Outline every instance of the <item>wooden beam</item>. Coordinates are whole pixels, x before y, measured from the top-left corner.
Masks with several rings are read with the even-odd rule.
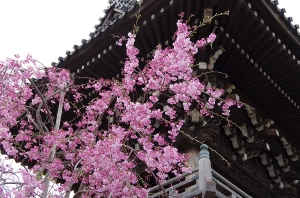
[[[300,161],[296,161],[292,163],[291,162],[291,167],[294,169],[296,169],[300,168]]]
[[[279,131],[276,129],[269,129],[271,130],[256,131],[254,131],[254,135],[256,139],[261,139],[259,138],[268,137],[266,136],[271,137],[279,137]]]
[[[253,142],[251,143],[245,142],[245,145],[244,145],[246,149],[260,150],[265,151],[270,151],[270,148],[269,144],[265,143],[257,143]]]
[[[287,179],[300,180],[300,173],[285,172],[281,172],[280,175],[281,177]]]

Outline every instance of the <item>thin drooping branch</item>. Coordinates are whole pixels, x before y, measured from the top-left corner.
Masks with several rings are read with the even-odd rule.
[[[163,187],[154,173],[148,165],[144,162],[147,167],[148,170],[154,178],[156,182],[159,186],[163,192],[164,194],[164,195],[168,197],[168,195],[165,190],[164,187]],[[136,150],[131,147],[127,145],[123,145],[125,144],[122,145],[129,149],[137,156],[139,154],[137,154]]]
[[[56,119],[55,128],[54,128],[55,130],[59,130],[61,121],[62,113],[63,105],[65,94],[65,92],[63,91],[61,91],[60,96],[59,105],[57,114]]]
[[[72,191],[68,190],[65,192],[64,198],[69,198],[70,196],[70,192]]]
[[[87,190],[81,190],[77,191],[74,195],[73,198],[77,198],[81,197],[82,194],[90,191]]]
[[[56,121],[54,130],[59,130],[60,125],[61,121],[63,105],[65,94],[65,92],[63,91],[61,91],[60,96],[58,110],[56,118]],[[50,184],[50,178],[48,177],[47,176],[49,172],[49,169],[46,174],[46,178],[44,184],[45,188],[43,194],[42,193],[42,198],[47,198],[49,186]],[[52,162],[55,156],[56,152],[56,144],[54,144],[51,150],[51,153],[49,161]]]
[[[74,198],[81,198],[83,194],[84,193],[89,191],[85,190],[84,189],[86,185],[82,182],[81,183],[78,190],[73,197]]]
[[[28,119],[36,128],[37,129],[41,132],[42,132],[42,128],[41,130],[40,126],[38,126],[38,125],[33,119],[27,110],[26,116]]]
[[[49,115],[51,115],[50,111],[48,107],[47,100],[46,101],[40,91],[35,84],[32,79],[28,79],[41,99],[42,101],[41,106],[40,104],[39,109],[40,109],[41,109],[42,105],[43,104],[46,109],[46,110],[48,114]],[[51,116],[49,116],[49,117],[52,128],[54,128],[54,124],[53,120]],[[40,110],[39,111],[38,109],[37,114],[36,116],[38,121],[40,118]],[[40,127],[42,128],[41,125]]]
[[[58,93],[63,92],[65,95],[65,91],[64,93],[63,89],[60,89],[56,91],[46,98],[45,101],[48,101],[50,97],[56,95]],[[38,174],[41,174],[45,169],[44,165],[42,165],[38,172]],[[37,114],[41,111],[42,103],[41,103],[38,108],[37,110]],[[61,103],[61,100],[59,105],[63,105],[63,100]],[[46,126],[42,123],[43,127],[44,127],[48,130]],[[58,114],[57,116],[59,116]],[[52,148],[51,150],[53,150]]]
[[[98,126],[98,128],[95,128],[94,133],[96,133],[98,129],[101,125],[102,123],[102,119],[107,110],[106,110],[106,111],[99,115],[96,122]],[[106,109],[108,109],[113,102],[116,98],[116,96],[113,96],[110,101],[108,105],[108,108]]]

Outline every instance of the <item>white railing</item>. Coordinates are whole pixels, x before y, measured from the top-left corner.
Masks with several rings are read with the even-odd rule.
[[[235,185],[215,171],[211,169],[211,163],[209,157],[208,147],[205,145],[201,145],[200,150],[200,159],[198,165],[199,169],[195,169],[189,173],[186,173],[182,175],[171,179],[159,185],[153,187],[149,189],[148,198],[168,197],[181,198],[188,198],[197,197],[212,198],[216,197],[221,198],[251,198],[251,197]]]

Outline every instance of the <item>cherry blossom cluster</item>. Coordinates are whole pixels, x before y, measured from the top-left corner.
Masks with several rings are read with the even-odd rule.
[[[0,134],[1,146],[7,155],[31,165],[30,170],[24,168],[20,173],[23,182],[11,191],[17,197],[32,197],[36,196],[47,197],[51,190],[51,182],[58,182],[62,184],[51,196],[60,197],[62,193],[69,193],[75,184],[80,185],[76,194],[86,197],[147,197],[148,178],[153,178],[158,183],[166,181],[169,177],[190,171],[186,164],[187,156],[181,153],[173,145],[183,125],[187,124],[184,118],[195,106],[199,112],[199,117],[213,116],[212,112],[215,107],[221,106],[224,116],[229,116],[229,107],[241,104],[231,99],[222,99],[224,90],[209,87],[193,74],[194,56],[200,50],[214,42],[216,36],[213,32],[208,37],[192,42],[190,36],[192,30],[183,20],[178,20],[173,46],[163,49],[159,45],[145,66],[140,61],[138,57],[139,51],[135,46],[135,33],[129,33],[126,42],[126,50],[127,58],[124,65],[122,80],[93,79],[81,80],[72,76],[68,70],[53,68],[40,69],[29,55],[24,61],[17,56],[13,59],[8,59],[0,63]],[[11,196],[7,192],[0,188],[3,197]],[[122,37],[119,41],[120,46],[126,37]],[[88,93],[93,93],[92,97],[86,97]]]

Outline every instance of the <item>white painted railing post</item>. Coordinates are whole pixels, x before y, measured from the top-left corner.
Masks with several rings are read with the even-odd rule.
[[[212,179],[212,171],[210,158],[208,148],[209,147],[205,144],[204,144],[200,146],[200,150],[199,155],[200,153],[199,168],[199,188],[202,192],[202,197],[209,197],[214,196],[214,195],[216,191],[216,184]]]

